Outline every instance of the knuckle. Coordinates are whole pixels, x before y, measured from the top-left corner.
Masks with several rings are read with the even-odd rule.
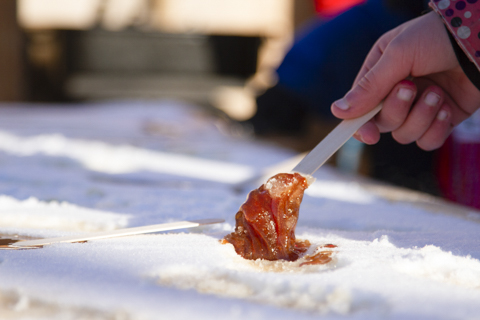
[[[378,86],[375,80],[376,78],[375,74],[373,70],[371,70],[365,74],[364,77],[362,77],[358,83],[358,88],[367,93],[373,93],[377,91],[378,87]]]
[[[404,37],[400,36],[397,36],[389,42],[387,48],[386,46],[386,50],[390,50],[393,52],[400,52],[404,50],[406,45]]]

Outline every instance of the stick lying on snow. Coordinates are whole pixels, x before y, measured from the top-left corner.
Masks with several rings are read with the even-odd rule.
[[[49,245],[49,244],[69,242],[76,242],[100,239],[124,236],[156,232],[180,229],[197,227],[199,226],[224,222],[224,219],[199,219],[201,220],[184,221],[160,224],[139,227],[120,229],[107,232],[96,232],[85,235],[62,237],[35,240],[21,241],[11,244],[11,246],[18,247],[27,247]]]

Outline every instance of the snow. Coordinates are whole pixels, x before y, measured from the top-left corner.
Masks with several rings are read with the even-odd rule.
[[[140,101],[114,102],[68,106],[3,104],[0,109],[0,238],[35,238],[54,237],[185,220],[223,217],[226,223],[190,229],[69,244],[57,244],[29,250],[0,250],[0,319],[78,319],[83,318],[164,319],[311,319],[320,317],[332,319],[475,319],[480,311],[480,214],[472,209],[466,214],[429,209],[414,202],[388,200],[366,188],[355,177],[347,178],[324,166],[314,176],[316,180],[307,190],[301,207],[296,237],[311,241],[310,254],[318,247],[330,243],[335,244],[333,261],[325,265],[299,267],[300,262],[249,261],[237,256],[231,244],[221,245],[219,240],[234,229],[235,214],[249,192],[262,182],[251,182],[239,189],[240,182],[294,155],[291,151],[244,136],[228,133],[228,125],[197,108],[173,101],[144,102]]]
[[[98,141],[86,141],[66,138],[58,134],[42,135],[29,138],[22,138],[0,131],[0,149],[8,153],[21,156],[31,156],[37,154],[44,154],[49,156],[64,157],[76,160],[87,169],[113,174],[127,173],[145,170],[155,172],[160,172],[195,178],[231,183],[241,182],[246,178],[251,178],[255,174],[250,167],[191,157],[141,149],[126,145],[114,146]]]

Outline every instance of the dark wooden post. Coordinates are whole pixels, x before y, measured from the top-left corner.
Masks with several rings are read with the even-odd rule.
[[[24,38],[21,30],[17,23],[16,0],[1,0],[0,3],[0,101],[14,101],[25,100],[26,88],[25,65],[25,57],[23,49],[24,43]]]

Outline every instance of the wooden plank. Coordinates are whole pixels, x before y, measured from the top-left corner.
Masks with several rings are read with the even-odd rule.
[[[0,3],[0,79],[0,101],[17,101],[25,99],[26,87],[25,66],[25,57],[23,48],[24,44],[24,38],[21,30],[17,23],[16,6],[16,0],[2,0]]]

